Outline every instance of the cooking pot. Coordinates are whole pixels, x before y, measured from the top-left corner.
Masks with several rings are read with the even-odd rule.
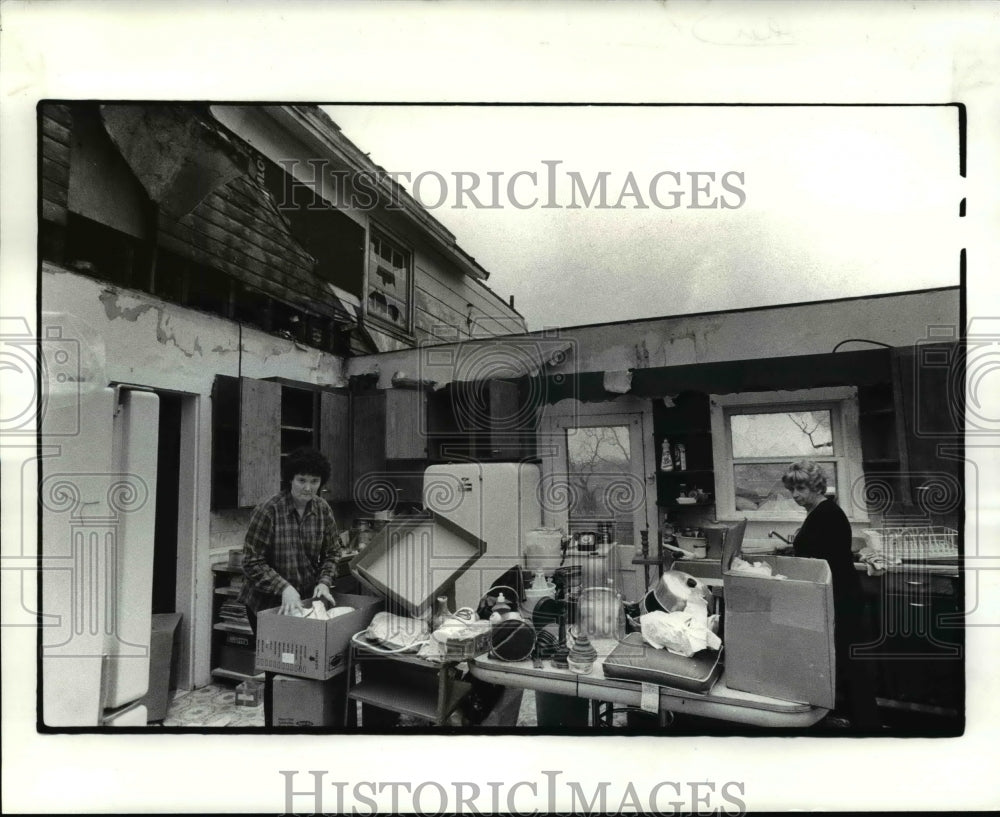
[[[684,610],[689,600],[693,597],[701,598],[712,609],[713,597],[711,591],[705,584],[689,574],[673,569],[663,573],[653,584],[650,590],[643,599],[643,612],[652,612],[658,610],[669,612]]]

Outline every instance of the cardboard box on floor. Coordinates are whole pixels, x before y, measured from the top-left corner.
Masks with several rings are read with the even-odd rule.
[[[338,727],[343,725],[344,703],[346,692],[346,672],[341,672],[331,678],[323,681],[276,674],[273,680],[272,703],[272,725],[276,727],[290,727],[319,726]]]
[[[374,615],[384,607],[383,599],[372,596],[344,594],[333,592],[337,607],[354,607],[354,611],[329,620],[311,619],[279,614],[277,607],[258,612],[255,665],[257,672],[266,671],[319,680],[325,680],[343,671],[347,663],[347,651],[351,637],[356,633],[366,629]]]
[[[767,555],[751,557],[753,562],[767,562],[774,572],[788,577],[779,579],[734,572],[730,569],[733,557],[738,555],[746,525],[745,520],[727,532],[723,555],[725,680],[730,688],[785,700],[801,702],[832,709],[835,701],[834,611],[831,570],[825,560]]]

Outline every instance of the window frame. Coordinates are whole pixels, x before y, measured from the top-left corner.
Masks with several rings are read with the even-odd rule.
[[[373,222],[368,225],[366,238],[364,288],[361,298],[365,321],[377,329],[394,335],[406,340],[414,340],[415,253],[412,248],[396,234],[379,224]],[[381,291],[374,287],[371,279],[373,260],[373,242],[376,239],[387,242],[394,250],[405,254],[407,275],[406,302],[406,312],[404,325],[395,323],[385,317],[380,316],[369,309],[369,299],[374,291]]]
[[[814,459],[825,462],[833,461],[837,464],[836,493],[838,503],[851,522],[868,522],[868,515],[864,507],[859,507],[853,498],[866,496],[862,455],[857,390],[854,386],[786,391],[756,392],[710,396],[710,405],[717,516],[722,522],[743,519],[773,522],[801,521],[801,512],[777,513],[735,509],[734,463],[779,461],[779,458],[752,457],[733,459],[730,419],[733,415],[790,411],[829,410],[831,414],[831,428],[835,452],[830,455],[818,455]]]

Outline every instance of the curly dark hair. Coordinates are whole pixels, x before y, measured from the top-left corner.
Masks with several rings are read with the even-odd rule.
[[[282,462],[282,488],[287,490],[293,478],[298,474],[321,477],[321,484],[325,484],[330,477],[331,467],[329,460],[323,453],[313,447],[301,447],[292,451]]]

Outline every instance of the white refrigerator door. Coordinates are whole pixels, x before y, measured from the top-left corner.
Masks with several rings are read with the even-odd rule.
[[[112,479],[112,424],[115,390],[107,388],[80,394],[77,400],[47,406],[41,418],[42,461],[38,493],[41,518],[42,592],[42,721],[50,727],[99,725],[102,706],[101,682],[107,612],[105,606],[109,548],[105,545],[114,528],[109,524],[108,497]]]
[[[113,474],[109,502],[117,517],[117,529],[113,541],[114,559],[111,564],[114,580],[110,582],[108,604],[110,620],[105,632],[104,709],[116,709],[141,698],[147,693],[149,677],[149,650],[151,635],[152,578],[154,552],[159,414],[159,398],[151,392],[122,390],[119,395],[119,408],[114,421]]]
[[[487,542],[485,554],[456,581],[456,605],[475,607],[485,592],[499,577],[513,566],[523,564],[523,551],[526,532],[541,525],[541,510],[537,492],[540,474],[538,466],[524,463],[458,463],[430,466],[425,471],[423,497],[425,508],[445,517]]]

